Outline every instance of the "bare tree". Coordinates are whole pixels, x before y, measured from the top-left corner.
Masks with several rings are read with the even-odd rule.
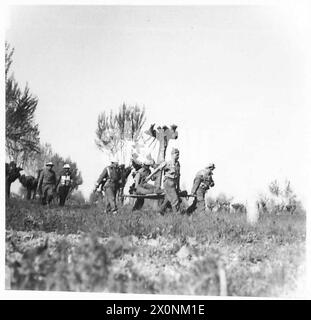
[[[119,155],[120,161],[125,162],[127,154],[126,153],[126,147],[128,143],[136,143],[141,138],[142,132],[142,128],[146,120],[145,117],[145,110],[136,105],[134,106],[127,106],[124,102],[117,114],[113,114],[111,110],[108,115],[105,111],[99,115],[97,124],[96,135],[97,139],[95,141],[96,144],[101,151],[114,155]]]

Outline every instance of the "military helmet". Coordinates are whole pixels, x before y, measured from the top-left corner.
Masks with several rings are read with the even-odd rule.
[[[118,160],[116,156],[112,156],[110,161],[112,162],[110,163],[118,163]]]
[[[68,164],[64,164],[63,168],[66,169],[70,169],[70,165]]]
[[[209,163],[207,167],[205,168],[208,169],[215,169],[215,164],[213,163]]]
[[[179,150],[176,148],[172,148],[171,153],[172,154],[179,154]]]
[[[47,166],[51,166],[51,167],[55,165],[51,162],[47,162],[46,165]]]

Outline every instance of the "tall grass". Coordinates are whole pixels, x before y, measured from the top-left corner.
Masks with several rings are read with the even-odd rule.
[[[247,224],[246,214],[231,214],[224,212],[195,214],[191,216],[168,214],[162,216],[150,209],[132,212],[129,206],[124,206],[117,215],[109,215],[103,212],[102,207],[87,205],[61,208],[57,207],[47,208],[31,202],[12,200],[6,204],[6,263],[11,271],[11,287],[15,289],[122,292],[143,293],[200,294],[219,294],[217,287],[218,276],[214,271],[220,260],[224,263],[227,276],[228,295],[257,296],[279,295],[285,287],[292,288],[295,284],[294,280],[305,254],[305,215],[263,215],[256,226]],[[170,276],[166,276],[170,270],[180,270]],[[186,251],[185,258],[180,258],[182,250]],[[160,275],[154,276],[155,270]]]
[[[86,205],[82,206],[61,208],[57,207],[52,208],[42,207],[37,204],[20,200],[8,204],[6,210],[6,229],[12,229],[18,231],[34,231],[56,232],[60,234],[91,233],[104,237],[116,234],[122,237],[132,235],[139,237],[148,236],[156,237],[157,235],[179,237],[195,237],[199,239],[209,239],[215,241],[219,240],[231,242],[244,242],[247,236],[252,238],[251,234],[258,239],[271,237],[278,238],[283,243],[305,238],[305,215],[298,215],[262,216],[257,226],[252,226],[247,223],[246,214],[237,214],[222,212],[215,214],[208,213],[196,214],[192,216],[167,214],[163,216],[158,214],[151,209],[132,212],[130,206],[124,206],[117,215],[106,214],[101,207]]]

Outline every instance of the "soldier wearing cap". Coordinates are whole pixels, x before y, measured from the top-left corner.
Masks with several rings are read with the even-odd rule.
[[[164,165],[163,170],[164,174],[163,181],[163,185],[165,193],[164,203],[161,205],[160,212],[161,214],[165,214],[164,213],[169,203],[170,203],[174,213],[179,212],[180,206],[180,199],[178,195],[180,191],[180,172],[179,153],[179,149],[173,148],[171,152],[171,160]]]
[[[128,177],[130,174],[132,170],[132,166],[130,165],[126,167],[125,164],[120,164],[122,165],[119,165],[120,176],[121,176],[120,182],[117,194],[117,198],[118,198],[120,204],[123,205],[124,201],[124,189],[127,182]]]
[[[66,199],[69,193],[70,189],[72,185],[72,174],[70,170],[70,165],[68,164],[64,164],[63,169],[61,173],[56,185],[56,189],[58,186],[59,204],[60,206],[64,206]]]
[[[214,186],[214,182],[212,178],[213,172],[215,168],[215,164],[211,163],[209,165],[202,170],[199,171],[196,175],[194,179],[193,186],[191,192],[192,195],[196,196],[194,203],[191,207],[195,207],[196,209],[200,211],[204,211],[205,209],[205,195],[207,190]]]
[[[56,191],[56,175],[53,169],[52,169],[54,165],[53,164],[52,162],[47,162],[46,165],[45,169],[43,169],[39,177],[37,189],[37,193],[41,195],[42,205],[50,204],[53,199],[55,191]]]
[[[109,212],[111,211],[113,214],[117,213],[116,196],[119,187],[121,182],[121,176],[120,171],[118,167],[118,161],[115,157],[111,161],[111,165],[106,167],[103,171],[98,179],[96,184],[95,186],[95,190],[97,190],[100,185],[105,193],[106,211]]]
[[[158,172],[162,170],[164,174],[163,180],[163,184],[165,196],[164,200],[160,208],[160,214],[164,214],[167,207],[170,204],[174,213],[179,212],[180,206],[180,200],[179,196],[180,188],[180,172],[179,153],[179,149],[173,148],[171,152],[171,160],[162,162],[155,170],[152,174],[148,176],[147,180],[149,179]]]

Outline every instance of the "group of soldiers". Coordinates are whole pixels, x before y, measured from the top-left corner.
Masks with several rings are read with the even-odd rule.
[[[69,164],[64,164],[61,172],[58,178],[53,168],[53,162],[47,162],[44,169],[39,170],[37,178],[30,176],[20,175],[20,173],[23,169],[16,166],[16,165],[13,161],[6,165],[6,178],[7,196],[10,197],[10,186],[18,177],[22,184],[27,190],[27,199],[31,199],[30,195],[33,191],[33,200],[36,194],[38,194],[40,198],[43,205],[50,205],[57,194],[59,201],[59,205],[64,206],[66,200],[71,189],[73,180],[72,175]]]
[[[55,194],[57,193],[59,200],[59,205],[64,206],[67,197],[71,188],[72,184],[72,174],[70,170],[70,164],[64,164],[63,169],[60,174],[58,180],[54,169],[53,171],[53,166],[54,166],[52,162],[47,162],[44,169],[41,172],[38,179],[37,192],[40,196],[43,205],[51,204]]]
[[[180,186],[180,173],[179,150],[174,147],[171,152],[171,160],[156,164],[154,160],[150,157],[139,163],[136,159],[132,158],[132,163],[127,167],[123,166],[123,171],[119,166],[117,160],[113,159],[110,166],[106,167],[101,174],[96,183],[94,191],[100,190],[104,192],[106,203],[106,208],[107,212],[116,213],[118,209],[116,201],[118,195],[122,198],[125,184],[128,176],[134,170],[133,174],[135,182],[130,188],[130,194],[139,195],[143,197],[137,197],[132,210],[139,210],[143,205],[145,196],[152,194],[159,195],[164,195],[164,199],[161,204],[159,210],[160,214],[165,214],[166,210],[170,207],[174,213],[181,212],[181,196],[193,197],[194,199],[191,205],[187,206],[186,210],[189,214],[195,210],[205,210],[205,195],[208,189],[214,186],[213,175],[213,171],[216,166],[212,163],[207,166],[196,174],[190,194],[185,191],[181,191]],[[149,182],[157,180],[160,174],[163,178],[163,189]]]
[[[141,209],[144,203],[144,198],[154,194],[155,199],[164,198],[159,207],[159,213],[164,214],[169,207],[175,213],[181,212],[181,197],[193,197],[194,199],[191,205],[186,207],[186,211],[190,213],[195,210],[205,210],[205,195],[208,189],[214,186],[213,175],[213,171],[216,166],[212,163],[196,174],[190,194],[180,189],[180,173],[179,150],[174,147],[171,152],[171,160],[162,162],[158,165],[150,156],[141,161],[133,155],[130,166],[119,165],[117,159],[112,159],[111,164],[105,168],[100,175],[95,186],[95,191],[99,191],[104,194],[106,206],[106,211],[114,213],[118,212],[117,203],[117,197],[119,204],[123,205],[124,199],[124,189],[128,178],[131,172],[134,178],[134,182],[130,187],[129,192],[133,197],[137,196],[132,210],[137,210]],[[36,179],[32,179],[31,188],[33,188],[34,194],[39,194],[42,205],[51,204],[57,194],[60,206],[64,206],[65,202],[72,187],[73,179],[69,164],[64,164],[62,171],[58,178],[53,168],[54,166],[52,162],[47,162],[44,169],[40,170]],[[20,175],[21,168],[11,163],[6,166],[6,174],[8,185],[8,192],[11,182],[18,178],[28,190],[27,180],[26,177]],[[163,189],[160,187],[159,178],[163,180]]]

